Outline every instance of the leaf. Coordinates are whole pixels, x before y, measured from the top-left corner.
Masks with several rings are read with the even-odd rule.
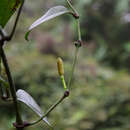
[[[41,110],[41,108],[39,106],[31,96],[25,91],[21,89],[20,89],[16,92],[17,100],[18,100],[24,103],[34,111],[35,113],[41,117],[42,117],[43,113]],[[44,121],[50,126],[51,126],[46,117],[42,119],[44,120],[42,121]]]
[[[6,24],[10,18],[14,13],[20,4],[21,2],[21,0],[0,0],[0,24],[2,27],[3,28]]]
[[[28,32],[26,32],[25,36],[25,40],[29,41],[28,37],[30,32],[29,30]]]
[[[29,30],[26,34],[25,39],[28,40],[28,36],[30,31],[34,28],[41,24],[42,23],[54,18],[58,16],[62,15],[66,13],[69,13],[69,11],[66,7],[62,6],[56,6],[54,7],[53,7],[47,11],[44,15],[34,22],[29,28]]]

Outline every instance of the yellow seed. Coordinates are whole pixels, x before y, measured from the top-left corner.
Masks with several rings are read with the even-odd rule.
[[[60,76],[64,75],[64,68],[62,59],[59,57],[57,60],[57,64],[58,72]]]

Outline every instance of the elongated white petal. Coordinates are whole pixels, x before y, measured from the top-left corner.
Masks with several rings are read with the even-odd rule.
[[[18,100],[24,103],[30,108],[38,115],[41,117],[42,117],[43,113],[41,109],[34,99],[31,97],[33,96],[31,96],[25,91],[21,89],[20,89],[16,92],[17,100]],[[49,126],[50,124],[47,119],[46,117],[42,119],[44,120],[42,121],[45,121]]]
[[[37,20],[30,26],[29,30],[31,30],[40,24],[54,18],[61,15],[69,12],[69,10],[63,6],[55,6],[57,7],[53,7],[46,12],[42,17]]]
[[[37,20],[29,27],[28,32],[26,32],[25,37],[26,40],[29,41],[28,37],[32,29],[36,27],[42,23],[52,19],[58,16],[62,15],[66,13],[67,13],[71,12],[65,7],[60,5],[61,6],[56,6],[51,8],[41,17]]]

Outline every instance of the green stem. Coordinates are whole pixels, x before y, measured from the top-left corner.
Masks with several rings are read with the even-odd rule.
[[[11,40],[13,36],[18,22],[21,12],[22,8],[24,4],[24,0],[22,0],[21,6],[20,7],[18,11],[18,12],[14,25],[11,33],[9,37],[10,39]]]
[[[69,0],[66,0],[68,4],[73,11],[74,13],[78,15],[78,13]]]
[[[75,67],[77,60],[79,47],[76,47],[74,58],[73,64],[72,65],[72,69],[70,73],[70,76],[68,84],[68,88],[70,88],[73,76],[73,75],[75,68]]]
[[[77,23],[78,35],[78,40],[81,41],[82,39],[81,38],[81,34],[80,23],[79,19],[77,19]]]
[[[64,75],[60,76],[64,89],[65,90],[67,90],[66,81],[65,83]]]
[[[70,78],[68,84],[68,88],[70,88],[73,76],[73,75],[75,68],[75,67],[77,60],[79,47],[81,46],[81,33],[80,26],[79,15],[75,8],[73,6],[70,2],[69,0],[66,0],[68,4],[73,11],[76,15],[76,18],[75,16],[77,23],[77,27],[78,31],[77,29],[78,33],[78,44],[80,45],[76,45],[75,55],[73,63],[72,68],[70,75]],[[78,16],[78,17],[77,18],[77,16]]]
[[[69,96],[69,91],[66,90],[64,93],[64,94],[55,104],[50,107],[47,111],[41,118],[34,122],[29,124],[29,126],[30,126],[34,125],[38,123],[42,120],[44,119],[42,118],[44,118],[55,108],[67,97]]]

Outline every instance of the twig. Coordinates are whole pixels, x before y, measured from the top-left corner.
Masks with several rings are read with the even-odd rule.
[[[80,15],[78,13],[69,0],[66,0],[68,4],[73,11],[78,17]]]
[[[29,123],[28,127],[29,126],[34,125],[38,123],[44,118],[55,108],[67,97],[69,96],[69,91],[67,89],[64,93],[64,95],[53,105],[52,105],[42,117],[36,121],[32,123]]]
[[[73,11],[72,15],[73,15],[76,20],[77,24],[78,37],[78,41],[76,41],[75,46],[76,47],[74,59],[72,66],[72,69],[70,73],[70,77],[68,83],[68,88],[70,88],[73,77],[73,75],[75,68],[77,60],[78,55],[78,51],[81,46],[81,33],[80,26],[79,15],[77,11],[73,6],[69,0],[66,0],[68,4]]]
[[[0,40],[0,54],[3,64],[4,65],[8,80],[10,87],[11,94],[13,99],[14,106],[16,113],[16,125],[23,125],[23,122],[21,118],[21,115],[18,108],[18,104],[17,100],[15,87],[11,74],[8,64],[6,56],[4,52],[3,46],[5,41],[10,41],[12,38],[14,34],[19,18],[19,17],[21,13],[22,8],[24,3],[24,0],[22,0],[22,2],[20,8],[19,8],[17,16],[11,33],[9,36],[5,36],[1,29],[0,28],[0,33],[2,38]],[[17,130],[23,130],[23,128],[18,128],[16,127]]]
[[[16,113],[16,121],[18,124],[22,124],[22,120],[18,109],[18,105],[16,96],[16,92],[15,87],[11,74],[8,64],[6,56],[2,47],[1,45],[0,48],[0,54],[2,59],[3,65],[4,65],[8,80],[10,87],[11,94],[13,98],[14,105]]]
[[[80,43],[82,39],[81,38],[81,34],[80,23],[79,19],[77,19],[77,23],[78,33],[78,39]]]
[[[72,69],[70,73],[70,76],[68,84],[68,88],[70,89],[71,83],[73,78],[74,70],[76,65],[78,54],[78,50],[80,49],[76,47],[74,58],[73,64],[72,65]]]

